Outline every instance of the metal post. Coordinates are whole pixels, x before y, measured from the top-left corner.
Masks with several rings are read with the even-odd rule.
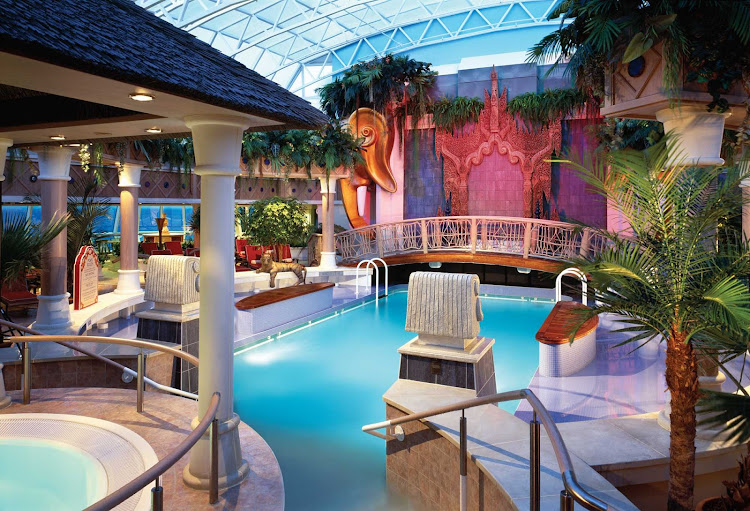
[[[137,413],[143,413],[144,389],[145,358],[142,349],[138,351],[137,362]]]
[[[574,499],[567,490],[562,490],[560,493],[560,511],[574,511]]]
[[[427,229],[427,224],[425,219],[421,219],[420,223],[421,227],[421,231],[422,249],[424,254],[428,253],[429,245],[429,237]]]
[[[467,511],[467,431],[466,420],[463,409],[462,411],[462,415],[460,419],[460,511]]]
[[[23,348],[23,368],[24,366],[23,375],[23,403],[28,404],[30,403],[32,379],[32,365],[30,345],[28,342],[25,342]]]
[[[161,475],[154,482],[155,484],[151,491],[151,511],[163,511],[163,489],[161,485]]]
[[[219,462],[218,458],[219,448],[219,443],[218,418],[213,418],[210,428],[210,470],[209,493],[209,503],[212,504],[218,502],[219,486]]]
[[[540,507],[540,438],[541,426],[538,420],[536,412],[534,412],[532,421],[529,422],[530,428],[530,511],[539,511]]]

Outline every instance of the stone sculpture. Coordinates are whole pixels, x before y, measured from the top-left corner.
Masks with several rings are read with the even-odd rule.
[[[256,274],[262,272],[270,274],[270,287],[275,287],[275,281],[276,275],[280,272],[292,272],[296,275],[298,280],[294,285],[304,284],[306,277],[306,268],[302,265],[297,263],[277,262],[273,260],[271,251],[266,251],[261,257],[261,267],[256,270]]]
[[[199,258],[195,257],[164,255],[157,255],[149,257],[148,267],[144,299],[158,303],[177,305],[185,305],[198,302],[200,298],[199,291],[198,276],[200,269]]]
[[[477,275],[428,272],[416,272],[411,274],[409,281],[409,289],[407,305],[406,330],[418,334],[417,342],[454,348],[467,349],[476,341],[479,330],[479,323],[483,318],[479,293],[479,279]]]

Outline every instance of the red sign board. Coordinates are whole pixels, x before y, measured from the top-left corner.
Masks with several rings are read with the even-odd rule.
[[[75,260],[73,276],[74,304],[74,309],[79,310],[94,304],[98,302],[98,280],[100,264],[96,253],[93,246],[82,246]]]

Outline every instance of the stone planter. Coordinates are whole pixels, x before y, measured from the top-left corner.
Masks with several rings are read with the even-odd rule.
[[[723,163],[720,157],[721,138],[725,124],[729,127],[738,127],[744,118],[746,96],[740,83],[736,83],[723,97],[730,103],[730,111],[725,113],[708,113],[706,107],[712,100],[704,85],[693,82],[684,82],[678,94],[679,102],[669,98],[662,87],[665,64],[660,44],[648,50],[644,55],[627,64],[620,64],[612,74],[605,78],[605,104],[600,113],[606,117],[621,117],[638,119],[657,120],[665,124],[665,132],[671,131],[680,137],[682,155],[689,164],[709,166]]]
[[[303,264],[307,262],[307,247],[291,247],[291,252],[292,258]]]

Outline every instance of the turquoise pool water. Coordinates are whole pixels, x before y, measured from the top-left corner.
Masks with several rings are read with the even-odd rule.
[[[287,511],[363,511],[409,509],[408,505],[385,490],[385,441],[360,432],[363,425],[384,419],[383,394],[398,377],[399,356],[396,350],[415,335],[404,331],[407,292],[395,292],[376,305],[371,303],[266,343],[237,353],[234,366],[235,409],[242,419],[260,433],[277,455],[284,478]],[[538,347],[534,335],[553,306],[551,302],[536,302],[482,297],[485,318],[481,325],[481,335],[495,338],[494,355],[498,391],[527,387],[538,366]],[[517,403],[505,403],[504,408],[514,413]]]
[[[103,473],[104,469],[94,458],[78,450],[55,441],[24,439],[0,439],[0,465],[2,472],[0,479],[0,511],[37,511],[44,510],[67,511],[80,511],[106,494],[106,477]]]

